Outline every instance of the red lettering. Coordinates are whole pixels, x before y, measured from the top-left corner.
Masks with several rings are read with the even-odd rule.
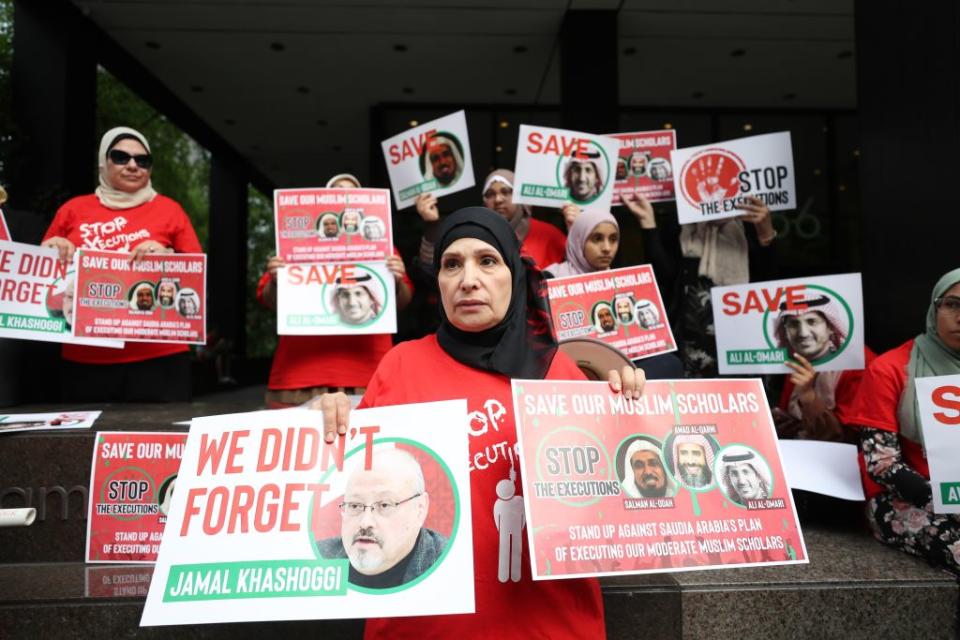
[[[936,419],[943,424],[951,426],[960,425],[960,387],[954,386],[943,386],[935,389],[932,395],[932,400],[935,406],[955,412],[953,415],[943,412],[936,412],[933,414]],[[952,395],[952,399],[947,397]]]
[[[275,484],[270,483],[263,486],[260,491],[257,500],[255,511],[258,516],[254,522],[254,527],[258,532],[263,533],[269,532],[275,527],[277,516],[277,505],[275,501],[280,495],[279,487]],[[269,503],[265,504],[265,500],[268,492],[272,494],[272,498]],[[265,514],[269,519],[263,520]]]
[[[227,517],[227,507],[229,499],[229,492],[227,488],[223,486],[217,486],[210,491],[202,527],[204,533],[211,536],[216,534],[222,529]],[[219,508],[214,507],[215,501],[219,501]]]
[[[391,164],[396,165],[401,161],[401,157],[400,153],[396,144],[389,146],[389,152]]]
[[[194,488],[189,490],[187,498],[188,503],[181,526],[180,535],[182,537],[186,536],[189,528],[189,524],[192,517],[199,514],[200,510],[195,503],[197,498],[203,496],[206,492],[206,488]]]
[[[803,301],[802,294],[805,288],[801,285],[794,285],[786,288],[786,306],[787,310],[798,310],[808,308],[808,305]]]
[[[373,457],[373,436],[380,431],[380,426],[370,426],[368,427],[361,427],[358,429],[359,433],[365,437],[365,456],[364,469],[369,471],[372,467]]]
[[[254,501],[254,492],[252,487],[248,485],[239,485],[234,489],[234,493],[230,511],[230,521],[228,527],[228,533],[234,533],[239,523],[240,532],[247,533],[249,528],[249,513]]]
[[[741,309],[737,292],[733,291],[729,291],[723,295],[721,299],[724,305],[722,310],[725,315],[729,315],[731,316],[739,314]]]
[[[279,458],[280,444],[282,437],[281,433],[278,429],[272,428],[265,428],[262,433],[261,440],[256,469],[257,472],[265,472],[275,469]],[[268,459],[267,451],[272,454]]]
[[[204,471],[204,467],[210,464],[212,468],[210,473],[215,475],[220,465],[220,461],[225,450],[227,442],[227,437],[211,440],[208,434],[204,433],[201,437],[200,450],[198,458],[197,476],[202,475]]]
[[[542,150],[542,134],[538,132],[534,131],[528,136],[528,140],[527,151],[530,153],[540,153]]]
[[[303,283],[302,267],[298,265],[291,265],[286,268],[287,277],[289,283],[295,285],[299,285]]]
[[[558,142],[556,136],[550,135],[542,152],[545,154],[549,154],[560,155],[560,147]]]
[[[0,272],[10,272],[10,260],[13,254],[10,250],[0,250]]]
[[[348,264],[340,266],[341,272],[341,282],[345,284],[351,284],[351,285],[356,283],[356,265],[352,264]]]

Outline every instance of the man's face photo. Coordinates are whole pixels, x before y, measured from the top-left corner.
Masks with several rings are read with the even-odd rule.
[[[830,326],[822,314],[817,311],[809,311],[795,316],[788,316],[783,319],[786,336],[792,350],[809,360],[815,360],[827,354],[831,346],[831,338],[833,334]]]
[[[628,175],[627,163],[622,159],[617,162],[616,177],[617,182],[618,181],[626,179]]]
[[[341,541],[352,566],[359,572],[366,575],[377,575],[393,567],[411,552],[426,518],[428,510],[428,497],[418,485],[413,461],[407,462],[396,456],[387,456],[381,461],[376,461],[376,453],[373,469],[355,471],[348,480],[343,501],[341,528]]]
[[[645,175],[647,166],[647,157],[642,153],[634,153],[631,158],[630,162],[631,168],[631,173],[635,176],[640,176]]]
[[[633,321],[632,308],[632,301],[626,298],[620,298],[615,302],[617,315],[621,323],[629,323]]]
[[[613,331],[616,327],[616,322],[613,314],[610,308],[606,306],[600,306],[596,313],[597,321],[602,332],[606,332]]]
[[[157,295],[160,305],[167,308],[172,307],[174,303],[174,299],[176,295],[176,284],[169,282],[162,282],[159,286]]]
[[[441,185],[448,185],[453,181],[457,173],[457,161],[449,144],[443,143],[438,143],[430,146],[429,155],[433,175]]]
[[[136,291],[135,297],[136,301],[136,309],[144,311],[148,311],[152,309],[154,305],[154,296],[152,288],[148,286],[140,286]]]
[[[575,200],[582,201],[586,201],[597,195],[601,189],[600,180],[596,166],[593,161],[582,161],[572,160],[566,174],[567,186],[570,190],[571,197]]]
[[[642,450],[633,454],[630,461],[634,476],[634,482],[643,497],[664,497],[666,493],[666,476],[659,455],[652,451]]]
[[[336,297],[340,315],[344,322],[351,324],[359,324],[374,318],[374,302],[373,298],[365,287],[361,285],[355,286],[342,286],[337,289]]]
[[[178,303],[178,310],[181,315],[188,316],[192,316],[199,313],[200,305],[198,295],[191,289],[181,291]]]
[[[346,211],[343,215],[342,220],[343,230],[348,233],[356,233],[359,228],[359,214],[355,211]]]
[[[329,238],[337,238],[339,231],[338,224],[336,216],[332,215],[328,215],[323,218],[321,222],[321,229],[324,237]]]
[[[730,484],[736,491],[743,500],[764,498],[760,478],[752,465],[748,462],[741,462],[728,465],[726,472]]]
[[[678,445],[676,462],[681,478],[685,484],[697,487],[706,486],[710,481],[705,452],[701,445],[694,443],[682,443]]]
[[[657,315],[651,306],[648,305],[637,309],[638,321],[643,328],[649,328],[655,326],[657,323]]]

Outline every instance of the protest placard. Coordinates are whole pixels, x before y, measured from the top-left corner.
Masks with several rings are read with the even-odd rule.
[[[0,241],[9,241],[12,239],[4,216],[2,208],[0,208]]]
[[[381,142],[392,190],[399,210],[411,206],[419,195],[428,192],[440,197],[473,187],[475,183],[465,112],[461,110],[438,119],[416,126]]]
[[[80,336],[104,337],[134,342],[159,342],[201,344],[206,343],[206,254],[148,254],[138,261],[131,261],[129,254],[107,251],[80,249],[77,253],[77,292],[73,300],[74,334]]]
[[[620,142],[609,137],[554,128],[520,125],[516,160],[513,199],[514,204],[525,204],[559,208],[570,202],[584,208],[610,209],[614,188],[615,172]]]
[[[299,189],[278,189],[274,191],[274,203],[276,238],[276,254],[287,263],[381,261],[392,255],[392,230],[389,191],[385,189],[347,189],[303,188]]]
[[[141,622],[145,626],[221,622],[338,618],[361,618],[474,612],[473,556],[467,438],[468,422],[465,400],[353,410],[349,430],[332,444],[324,443],[321,411],[293,410],[195,418],[188,438],[167,527]]]
[[[711,294],[720,374],[767,373],[791,373],[784,363],[798,353],[812,363],[818,371],[832,371],[863,369],[865,360],[861,276],[857,273],[762,282],[711,288]]]
[[[608,134],[608,136],[618,140],[620,145],[616,168],[612,206],[622,205],[622,194],[641,195],[651,202],[672,201],[675,197],[673,175],[670,153],[676,148],[676,129],[665,129],[656,131]]]
[[[0,433],[9,433],[25,431],[46,430],[89,429],[101,414],[101,411],[68,411],[55,413],[1,414],[0,415]]]
[[[72,314],[75,285],[75,266],[60,262],[58,250],[13,242],[0,241],[0,337],[116,348],[123,348],[123,341],[76,337],[72,333]]]
[[[97,432],[92,457],[89,491],[85,562],[90,563],[153,563],[156,559],[177,480],[177,475],[187,436],[187,433],[129,432]]]
[[[960,513],[960,375],[915,378],[916,395],[919,407],[924,449],[929,468],[934,511],[939,514]]]
[[[680,224],[702,222],[738,216],[745,213],[736,207],[752,196],[761,199],[771,211],[794,209],[797,207],[791,137],[789,131],[747,137],[700,146],[678,149],[671,152],[678,215]]]
[[[513,380],[513,388],[533,578],[542,579],[805,563],[807,555],[789,487],[785,482],[774,429],[761,382],[755,379],[648,381],[639,400],[612,393],[607,383]]]
[[[651,265],[636,266],[547,280],[552,318],[558,341],[587,337],[596,338],[620,350],[629,358],[634,360],[676,350],[676,345]]]
[[[362,264],[318,264],[290,265],[277,270],[277,331],[279,335],[319,335],[388,334],[396,332],[395,278],[383,262]]]

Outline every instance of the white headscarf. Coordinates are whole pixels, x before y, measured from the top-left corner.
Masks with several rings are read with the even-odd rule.
[[[680,243],[683,257],[700,258],[698,275],[707,277],[716,285],[720,286],[749,283],[748,244],[742,220],[733,218],[724,220],[681,225]]]
[[[98,156],[99,184],[95,192],[102,205],[111,209],[129,209],[151,201],[157,194],[149,180],[145,186],[136,192],[130,193],[116,189],[107,181],[107,156],[118,136],[130,136],[142,144],[149,154],[151,149],[145,137],[136,130],[126,127],[115,127],[104,134],[100,143]]]
[[[648,440],[639,437],[630,444],[625,454],[623,471],[624,477],[621,486],[628,497],[637,498],[645,497],[640,492],[639,488],[636,484],[633,470],[631,460],[634,455],[641,451],[648,451],[656,454],[662,464],[662,458],[660,449],[654,444]],[[677,494],[677,486],[669,474],[667,473],[664,464],[665,493],[665,497],[671,497]]]

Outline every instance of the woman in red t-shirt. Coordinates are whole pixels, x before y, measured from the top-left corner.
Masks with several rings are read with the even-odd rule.
[[[868,521],[877,539],[960,574],[960,514],[934,514],[929,472],[924,447],[914,383],[915,378],[960,374],[960,268],[944,275],[935,286],[926,318],[926,329],[924,333],[875,359],[866,371],[849,422],[860,427],[861,466],[867,498]]]
[[[496,518],[496,506],[504,495],[515,495],[520,487],[514,457],[516,434],[512,411],[511,378],[550,379],[584,379],[574,362],[557,350],[541,289],[543,274],[519,253],[519,241],[507,222],[490,210],[474,206],[449,215],[438,231],[436,268],[441,301],[441,324],[437,334],[398,345],[385,356],[370,383],[360,407],[366,407],[465,398],[469,410],[497,407],[494,427],[470,433],[470,460],[484,459],[484,464],[472,465],[471,484],[476,614],[367,620],[366,638],[541,638],[604,638],[603,605],[598,583],[594,578],[532,582],[529,573],[529,553],[524,544],[517,562],[511,559],[514,548],[504,549]],[[344,394],[322,396],[317,404],[324,412],[325,434],[330,443],[337,432],[345,434],[350,403]],[[640,395],[644,376],[629,367],[609,374],[613,389],[635,397]],[[483,457],[497,446],[507,454]]]
[[[42,241],[42,246],[57,248],[63,261],[70,262],[76,248],[130,252],[132,260],[138,261],[148,254],[167,253],[202,253],[202,249],[188,216],[174,200],[156,193],[151,184],[152,157],[147,139],[140,133],[127,127],[118,127],[105,132],[99,147],[99,185],[94,194],[71,198],[58,210]],[[64,362],[61,372],[61,393],[63,401],[188,401],[190,397],[190,365],[187,346],[182,344],[126,342],[122,349],[117,349],[64,344],[62,352]]]
[[[265,400],[267,407],[271,409],[287,408],[299,405],[322,393],[344,391],[351,395],[362,394],[381,359],[394,346],[389,334],[313,336],[279,335],[272,363]],[[413,285],[406,273],[403,260],[395,249],[394,255],[387,258],[386,265],[396,280],[396,307],[400,312],[409,305],[413,295]],[[270,309],[276,309],[276,284],[277,270],[285,264],[277,255],[268,259],[265,271],[258,284],[257,297],[261,304]],[[360,182],[355,176],[346,173],[336,175],[327,182],[326,188],[361,188]]]

